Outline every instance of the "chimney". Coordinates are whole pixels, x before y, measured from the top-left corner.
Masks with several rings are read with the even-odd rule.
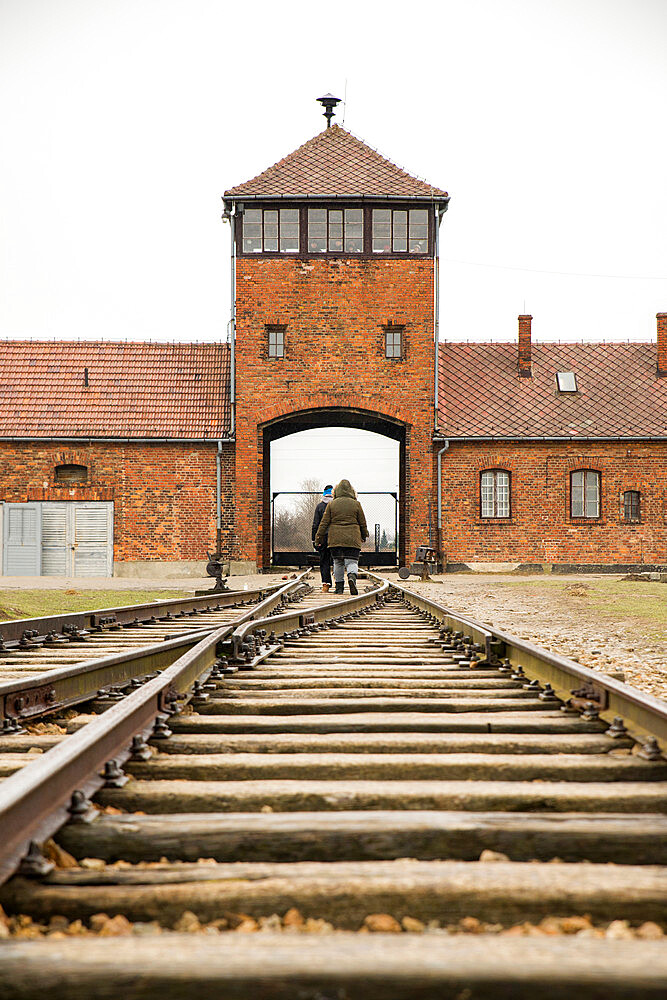
[[[657,377],[667,377],[667,312],[661,312],[656,315],[657,323]]]
[[[518,371],[520,377],[531,377],[532,373],[531,362],[531,329],[532,315],[519,315],[518,320],[519,324],[518,343]],[[665,359],[667,364],[667,353]]]

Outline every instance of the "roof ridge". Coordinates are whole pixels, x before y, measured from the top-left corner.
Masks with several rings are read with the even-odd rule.
[[[65,340],[53,338],[7,338],[0,338],[0,351],[4,344],[20,345],[33,344],[45,344],[69,346],[77,345],[82,346],[130,346],[143,347],[147,346],[156,347],[229,347],[229,341],[170,341],[140,340],[108,340],[104,339],[88,340]]]
[[[554,341],[538,340],[532,339],[532,346],[566,346],[589,347],[606,347],[615,349],[628,346],[656,346],[656,342],[652,340],[587,341],[575,340],[561,341],[563,340]],[[441,347],[464,346],[494,347],[505,346],[518,348],[518,340],[500,341],[456,341],[442,340],[438,343]]]
[[[223,198],[265,198],[290,197],[296,200],[320,197],[376,197],[449,199],[448,193],[430,182],[399,165],[339,123],[322,130],[288,154],[248,180],[227,189]]]
[[[417,179],[428,186],[434,191],[441,190],[423,176],[411,172],[406,168],[387,156],[376,147],[362,139],[350,130],[337,123],[336,125],[332,126],[337,128],[344,132],[362,146],[373,151],[378,156],[386,163],[402,173],[411,180]]]

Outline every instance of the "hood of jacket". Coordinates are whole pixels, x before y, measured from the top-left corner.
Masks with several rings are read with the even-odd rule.
[[[356,493],[348,480],[344,479],[336,485],[334,492],[334,498],[346,497],[356,499]]]

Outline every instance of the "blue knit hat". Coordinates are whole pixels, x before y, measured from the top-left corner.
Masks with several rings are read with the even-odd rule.
[[[324,487],[323,492],[323,496],[326,497],[331,497],[333,494],[333,487],[332,485],[328,485]]]

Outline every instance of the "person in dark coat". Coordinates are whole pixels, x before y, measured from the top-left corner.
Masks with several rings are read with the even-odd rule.
[[[322,543],[318,546],[315,542],[316,534],[327,506],[333,496],[333,485],[326,485],[323,491],[323,498],[317,505],[315,509],[312,526],[312,539],[314,546],[320,557],[320,570],[322,585],[322,591],[327,592],[330,590],[332,580],[331,575],[331,554],[328,547],[326,534]]]
[[[340,594],[344,593],[344,578],[347,571],[350,594],[357,594],[358,559],[362,542],[368,537],[368,532],[364,512],[349,481],[344,479],[335,487],[334,498],[327,506],[316,533],[315,544],[319,544],[326,537],[334,562],[335,593]]]

